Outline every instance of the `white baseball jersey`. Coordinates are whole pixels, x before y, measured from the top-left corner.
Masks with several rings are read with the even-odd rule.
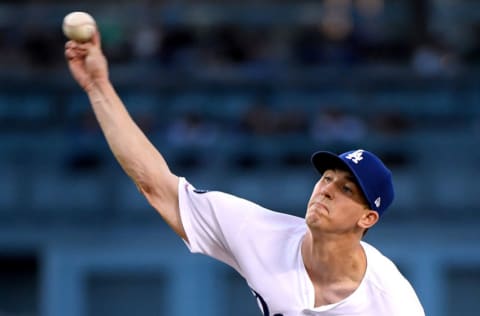
[[[424,311],[411,285],[401,274],[393,263],[372,246],[362,241],[367,259],[367,267],[365,275],[358,288],[346,298],[334,304],[314,307],[314,287],[305,269],[301,253],[301,244],[307,228],[303,218],[268,210],[252,202],[225,193],[214,191],[207,192],[197,190],[182,177],[179,183],[179,201],[181,218],[188,240],[187,246],[191,252],[200,253],[213,257],[231,266],[244,278],[256,296],[265,316],[331,315],[354,316],[425,316]]]

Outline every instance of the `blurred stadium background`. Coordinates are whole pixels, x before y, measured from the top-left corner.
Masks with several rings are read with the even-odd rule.
[[[260,315],[254,299],[241,279],[227,267],[202,256],[192,255],[146,203],[112,157],[92,115],[87,99],[70,77],[63,56],[64,38],[60,30],[63,16],[73,10],[89,11],[98,21],[111,69],[111,78],[135,120],[162,151],[175,173],[185,176],[199,188],[223,190],[247,198],[273,209],[302,216],[316,176],[308,161],[311,153],[320,149],[339,152],[353,148],[364,148],[380,154],[393,170],[397,193],[395,204],[366,238],[392,258],[416,288],[429,316],[470,316],[480,309],[480,192],[478,182],[480,178],[480,92],[479,88],[480,34],[480,2],[471,0],[187,1],[82,1],[0,1],[0,160],[0,315],[79,316],[119,315]]]

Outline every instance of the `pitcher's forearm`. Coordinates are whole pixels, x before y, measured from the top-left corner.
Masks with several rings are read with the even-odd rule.
[[[114,155],[124,170],[142,190],[149,191],[154,181],[160,181],[164,177],[171,175],[169,168],[164,159],[161,155],[151,143],[130,116],[118,95],[111,84],[107,79],[89,87],[87,92],[98,121],[109,145]]]
[[[147,138],[130,116],[118,95],[109,81],[105,80],[88,88],[87,93],[96,116],[112,152],[121,166],[134,182],[149,202],[180,237],[187,241],[187,237],[180,216],[178,198],[178,177],[172,173],[163,157]]]

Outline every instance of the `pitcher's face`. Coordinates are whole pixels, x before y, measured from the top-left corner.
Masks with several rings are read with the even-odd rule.
[[[308,226],[311,230],[320,229],[333,232],[338,231],[339,233],[355,229],[358,225],[358,221],[370,211],[368,205],[361,189],[350,172],[346,170],[336,169],[330,169],[325,171],[320,179],[316,184],[314,188],[308,204],[305,218]]]

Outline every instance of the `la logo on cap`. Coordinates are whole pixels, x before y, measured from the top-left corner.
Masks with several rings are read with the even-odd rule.
[[[357,150],[347,155],[345,158],[350,160],[356,164],[358,164],[362,159],[363,161],[363,154],[364,150]]]

